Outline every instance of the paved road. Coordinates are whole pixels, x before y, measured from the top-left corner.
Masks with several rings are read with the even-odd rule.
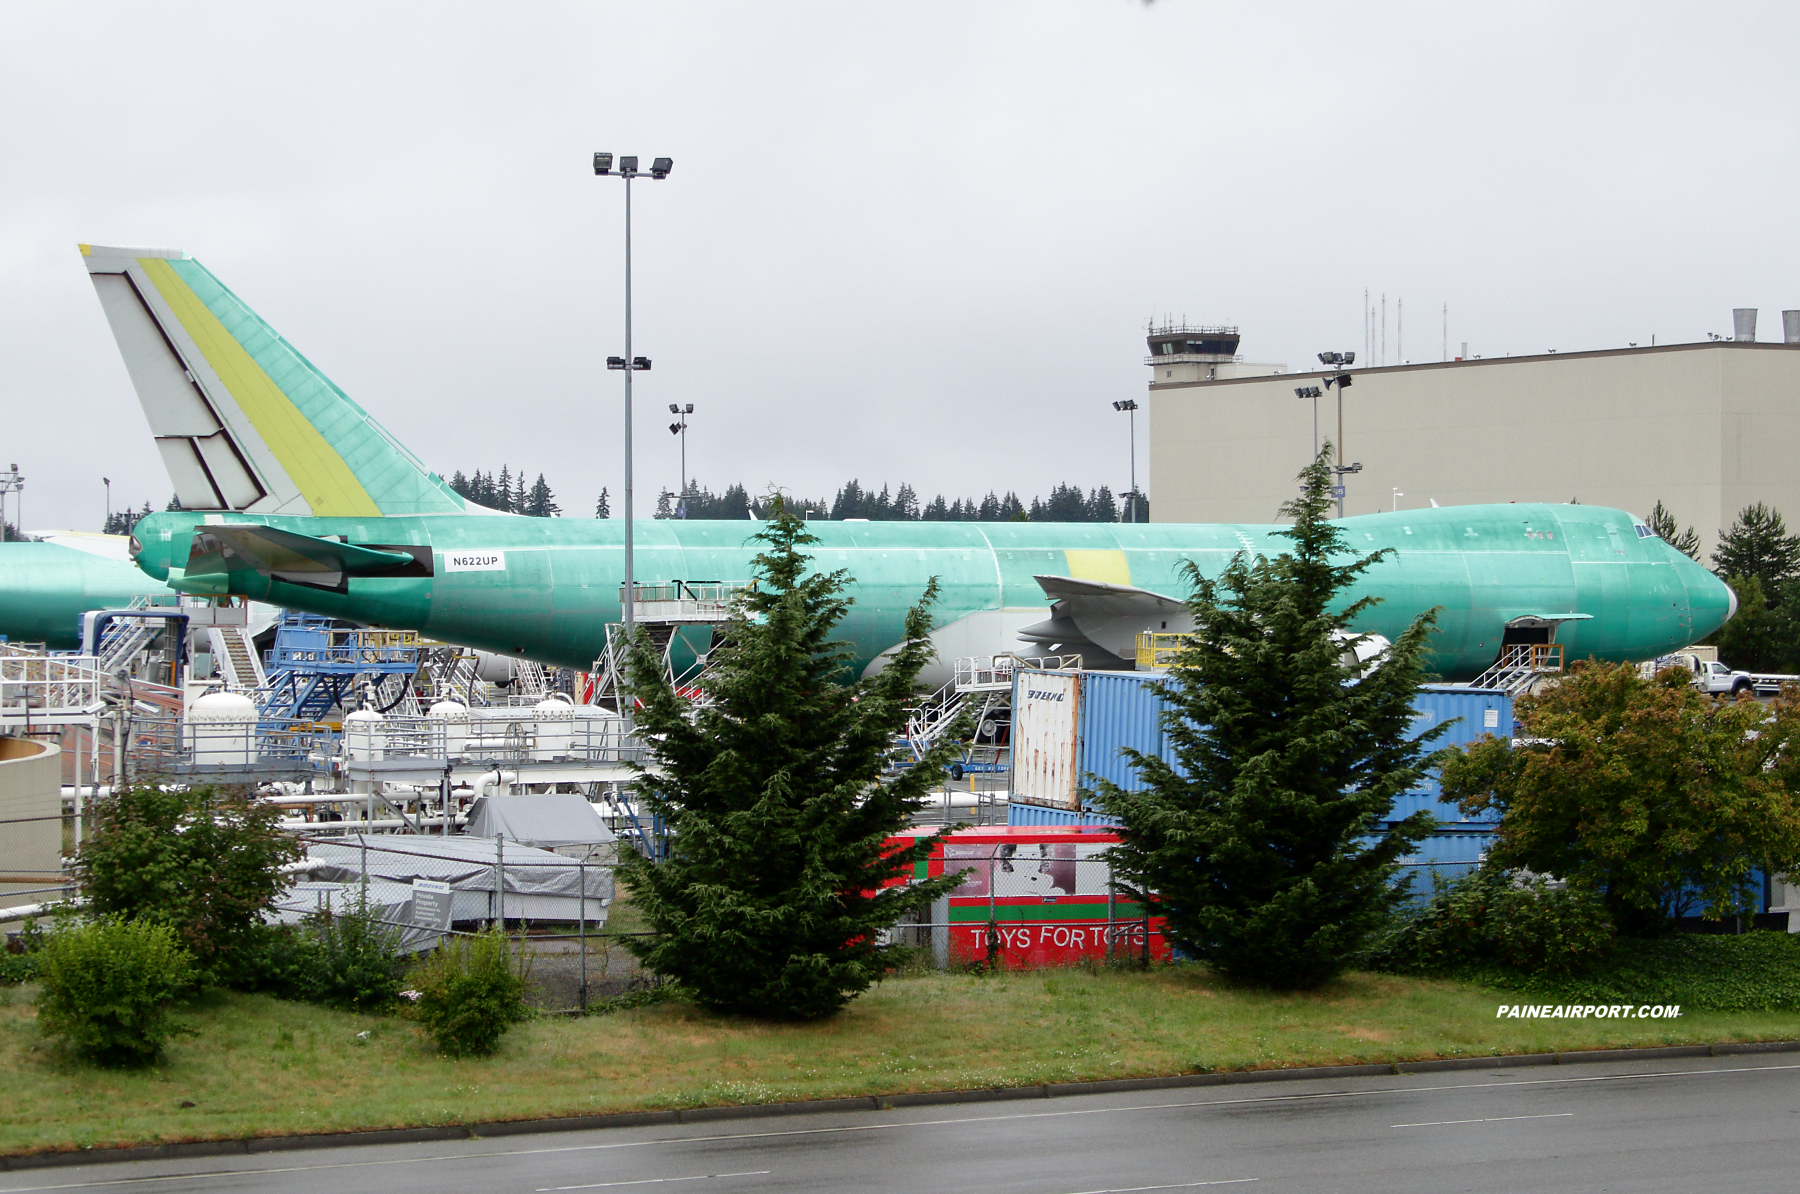
[[[517,1137],[26,1171],[0,1176],[0,1192],[83,1190],[215,1194],[461,1194],[635,1194],[656,1191],[728,1194],[899,1192],[923,1194],[1082,1194],[1221,1189],[1345,1194],[1474,1191],[1783,1192],[1800,1191],[1800,1065],[1789,1055],[1624,1063],[1206,1088]]]

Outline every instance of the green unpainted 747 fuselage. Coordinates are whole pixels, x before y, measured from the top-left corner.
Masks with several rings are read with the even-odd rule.
[[[162,513],[140,522],[133,553],[143,571],[181,591],[239,594],[288,607],[419,631],[450,641],[584,669],[597,657],[607,623],[621,620],[622,525],[610,521],[475,515],[303,518],[226,514]],[[1382,600],[1359,619],[1357,629],[1395,638],[1419,612],[1439,609],[1431,667],[1446,679],[1472,678],[1495,661],[1509,622],[1550,618],[1570,659],[1643,660],[1698,640],[1723,623],[1736,608],[1731,593],[1716,577],[1654,536],[1629,514],[1600,506],[1519,504],[1404,511],[1346,518],[1341,524],[1350,549],[1362,554],[1393,548],[1344,598],[1372,595]],[[1273,525],[828,522],[811,524],[815,567],[850,572],[854,604],[841,631],[862,666],[897,644],[905,611],[933,575],[942,587],[935,620],[942,627],[991,611],[1044,609],[1049,603],[1035,576],[1096,574],[1108,581],[1175,597],[1187,595],[1180,568],[1189,559],[1213,577],[1239,552],[1276,555],[1292,548]],[[422,547],[413,575],[346,579],[338,589],[291,583],[253,565],[189,574],[195,530],[214,524],[266,526],[314,539],[385,548]],[[745,582],[750,579],[756,522],[672,521],[638,522],[634,574],[642,584],[667,580]],[[992,650],[1024,650],[1023,644],[996,642]]]

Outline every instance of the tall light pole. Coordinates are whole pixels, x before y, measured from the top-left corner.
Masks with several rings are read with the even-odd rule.
[[[1138,405],[1135,400],[1128,399],[1113,402],[1113,409],[1128,413],[1130,424],[1130,471],[1131,487],[1128,497],[1130,504],[1130,517],[1128,521],[1136,522],[1137,504],[1137,487],[1135,479],[1135,415]]]
[[[1359,461],[1346,466],[1344,459],[1343,391],[1351,386],[1352,380],[1347,368],[1355,361],[1355,352],[1322,352],[1317,355],[1321,363],[1339,371],[1323,380],[1327,389],[1336,387],[1338,432],[1335,447],[1337,463],[1332,467],[1335,483],[1332,488],[1336,499],[1338,519],[1344,518],[1345,475],[1360,472],[1362,467]]]
[[[632,389],[634,373],[652,368],[649,358],[632,356],[631,190],[631,182],[640,175],[637,156],[620,156],[616,175],[625,181],[625,355],[607,357],[608,370],[622,370],[625,374],[624,407],[624,472],[623,511],[624,533],[623,620],[627,640],[633,639],[635,628],[634,603],[635,593],[633,542],[633,490]],[[614,154],[597,152],[593,156],[593,168],[597,177],[613,174]],[[649,173],[653,179],[666,179],[672,168],[672,158],[660,157],[653,160]]]
[[[14,495],[13,508],[12,532],[20,541],[24,539],[22,512],[22,494],[25,478],[20,474],[18,463],[12,463],[9,472],[0,475],[0,525],[5,525],[5,495],[10,494]]]
[[[1313,402],[1313,450],[1311,459],[1316,461],[1319,453],[1318,400],[1322,395],[1322,390],[1317,386],[1304,386],[1295,388],[1294,392],[1298,398],[1305,399],[1310,398]]]
[[[687,478],[685,462],[685,434],[688,427],[686,416],[694,412],[694,406],[691,402],[684,405],[671,403],[669,407],[670,413],[678,416],[678,421],[670,425],[670,432],[680,437],[681,451],[681,471],[682,485],[681,494],[676,509],[676,517],[684,519],[688,516],[685,501],[687,494]]]
[[[110,479],[103,476],[103,484],[105,488],[106,500],[106,520],[103,526],[103,533],[111,533],[110,487]]]

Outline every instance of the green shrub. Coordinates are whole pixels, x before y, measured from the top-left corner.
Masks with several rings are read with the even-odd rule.
[[[245,937],[232,984],[240,990],[266,992],[285,999],[307,999],[312,979],[318,968],[318,946],[316,936],[299,925],[261,923],[253,927]]]
[[[468,937],[451,939],[420,965],[412,980],[419,993],[415,1006],[416,1015],[440,1049],[450,1056],[478,1056],[492,1053],[506,1030],[530,1015],[524,1001],[528,960],[522,955],[515,957],[507,937],[497,928]]]
[[[273,805],[203,785],[184,789],[150,784],[125,787],[95,805],[93,831],[82,844],[75,870],[87,909],[95,913],[149,921],[171,927],[194,955],[202,979],[236,986],[262,917],[288,883],[281,867],[303,855],[303,847],[279,826],[280,810]]]
[[[1601,904],[1592,894],[1576,886],[1559,886],[1541,877],[1506,872],[1498,867],[1484,866],[1464,876],[1439,884],[1425,907],[1404,918],[1375,944],[1368,962],[1377,969],[1441,973],[1472,965],[1499,965],[1525,974],[1568,975],[1586,972],[1605,959],[1613,945],[1612,926]]]
[[[36,953],[0,951],[0,985],[10,985],[29,981],[38,975],[38,959]]]
[[[155,1060],[170,1037],[189,1030],[171,1018],[171,1004],[194,980],[194,960],[169,926],[106,918],[55,932],[38,955],[41,989],[38,1020],[42,1032],[61,1039],[78,1053],[104,1065],[139,1066]]]
[[[1593,1004],[1675,1004],[1687,1011],[1800,1011],[1800,944],[1786,932],[1764,930],[1738,934],[1680,934],[1654,939],[1620,939],[1613,955],[1586,975],[1532,975],[1502,971],[1469,975],[1545,1002]]]
[[[378,1010],[396,1003],[408,964],[397,929],[382,922],[377,910],[360,900],[347,911],[335,914],[321,913],[307,919],[312,947],[302,952],[300,961],[310,963],[310,970],[301,976],[296,992],[304,999],[360,1011]]]
[[[408,963],[398,930],[382,922],[377,911],[358,904],[341,913],[322,912],[307,917],[302,924],[259,925],[248,935],[236,965],[232,985],[243,990],[265,991],[286,999],[314,1002],[359,1011],[388,1009],[397,1001]]]

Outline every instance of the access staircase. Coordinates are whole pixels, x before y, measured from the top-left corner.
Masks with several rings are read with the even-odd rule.
[[[220,676],[228,690],[236,692],[257,692],[268,683],[258,656],[245,628],[236,626],[211,626],[206,628],[208,641]]]
[[[367,699],[376,708],[399,708],[411,699],[413,712],[418,708],[410,688],[419,664],[420,647],[415,633],[337,626],[331,618],[286,610],[277,624],[275,643],[265,662],[267,680],[254,696],[262,723],[290,723],[296,720],[320,720],[334,708],[352,709]]]
[[[706,679],[711,657],[721,643],[734,606],[748,587],[717,582],[674,581],[667,584],[636,584],[633,615],[638,631],[660,660],[664,678],[677,692],[699,705],[706,702]],[[629,683],[626,664],[628,653],[623,623],[608,623],[601,655],[595,660],[592,702],[621,710]],[[699,651],[680,632],[689,628],[707,630],[709,639],[707,651]]]
[[[114,677],[122,668],[129,671],[139,652],[148,647],[154,638],[166,628],[166,620],[159,618],[117,617],[108,624],[96,649],[102,674]],[[137,595],[132,598],[127,608],[131,610],[146,609],[151,606],[153,598],[146,595]]]
[[[1473,688],[1498,690],[1515,697],[1526,693],[1543,677],[1562,673],[1564,669],[1564,646],[1560,644],[1514,644],[1503,648],[1496,662],[1469,685]]]
[[[1004,771],[1009,761],[1009,748],[995,741],[997,733],[982,731],[991,719],[998,725],[997,713],[1010,710],[1014,673],[1016,669],[1045,670],[1069,670],[1081,667],[1080,655],[1029,657],[1005,654],[956,659],[951,680],[917,704],[910,715],[904,734],[895,742],[905,767],[918,760],[965,715],[974,737],[956,767],[958,771]]]

